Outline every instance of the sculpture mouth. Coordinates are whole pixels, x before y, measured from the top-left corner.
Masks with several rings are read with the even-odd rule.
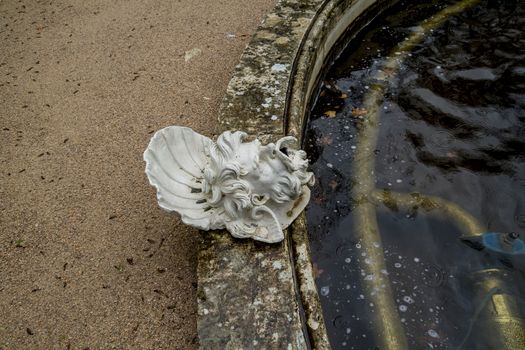
[[[288,171],[293,172],[297,170],[297,166],[290,157],[290,147],[291,147],[297,144],[297,139],[294,137],[288,136],[282,138],[277,141],[274,149],[273,154],[287,167]]]

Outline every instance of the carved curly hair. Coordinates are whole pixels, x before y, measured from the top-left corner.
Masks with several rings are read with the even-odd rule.
[[[253,192],[252,186],[245,178],[248,172],[239,161],[238,156],[241,145],[248,134],[238,131],[233,133],[228,131],[219,136],[217,142],[210,147],[209,152],[210,164],[204,171],[203,192],[208,196],[207,201],[213,207],[223,207],[227,215],[232,219],[239,219],[244,211],[251,210],[257,206],[263,205],[269,200],[280,203],[295,199],[301,194],[301,187],[306,184],[313,185],[313,174],[307,171],[306,152],[291,149],[286,149],[287,154],[281,152],[295,139],[288,137],[283,138],[276,143],[267,145],[265,149],[272,153],[271,157],[278,157],[288,169],[289,173],[280,176],[271,187],[268,194]],[[255,162],[259,161],[257,154]]]

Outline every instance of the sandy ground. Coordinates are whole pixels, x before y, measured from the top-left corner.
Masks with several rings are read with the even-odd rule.
[[[262,18],[275,5],[273,0],[200,0],[158,1],[150,0],[0,1],[0,349],[180,349],[196,347],[196,254],[197,232],[183,225],[176,216],[164,213],[157,207],[154,190],[148,183],[143,171],[142,153],[154,131],[172,124],[189,126],[209,136],[215,131],[217,110],[233,69],[250,37]]]

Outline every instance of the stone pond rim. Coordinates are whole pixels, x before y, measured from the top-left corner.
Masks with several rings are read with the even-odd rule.
[[[197,325],[200,348],[207,349],[269,348],[274,349],[330,349],[319,300],[313,276],[305,218],[303,213],[292,225],[282,243],[275,245],[265,245],[249,240],[234,239],[226,232],[201,232],[198,250],[198,312]],[[306,113],[309,109],[310,99],[316,92],[318,80],[326,66],[342,49],[340,38],[347,38],[360,29],[374,16],[396,2],[385,0],[280,0],[255,33],[236,67],[221,104],[218,117],[221,130],[242,130],[266,143],[288,135],[302,139]]]

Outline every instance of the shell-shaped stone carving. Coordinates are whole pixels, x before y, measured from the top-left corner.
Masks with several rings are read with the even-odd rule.
[[[169,127],[156,132],[144,154],[144,159],[146,163],[146,173],[150,182],[156,189],[159,206],[168,211],[175,211],[179,213],[184,223],[205,230],[213,228],[211,215],[202,192],[202,181],[204,168],[207,162],[206,155],[212,142],[209,138],[203,136],[188,128],[178,127]]]
[[[307,171],[306,152],[293,148],[294,138],[284,137],[276,143],[262,146],[258,140],[244,142],[246,134],[242,132],[226,132],[220,135],[216,143],[188,128],[175,126],[171,126],[158,131],[151,140],[144,154],[147,175],[151,184],[156,188],[159,206],[166,210],[179,213],[184,223],[204,230],[225,228],[236,238],[250,238],[269,243],[279,242],[284,238],[283,231],[299,214],[309,201],[310,193],[308,186],[313,185],[313,174]]]

